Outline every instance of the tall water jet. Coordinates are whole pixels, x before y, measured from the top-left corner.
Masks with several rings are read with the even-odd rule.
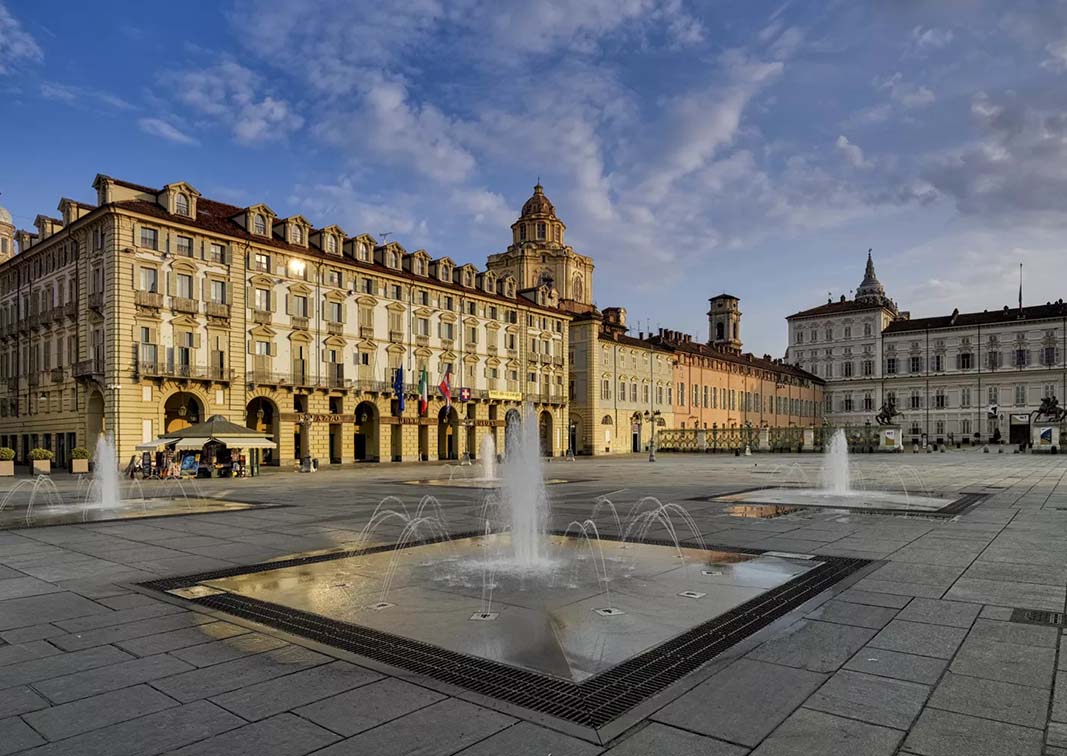
[[[494,481],[497,477],[496,462],[496,452],[495,441],[492,434],[488,433],[482,437],[480,444],[479,451],[483,472],[483,478]]]
[[[545,532],[547,501],[543,477],[538,426],[533,412],[527,407],[521,423],[513,423],[507,430],[507,459],[502,472],[502,502],[510,516],[513,561],[515,566],[528,569],[544,563],[546,543]]]
[[[846,495],[851,491],[848,454],[848,443],[844,430],[838,429],[833,435],[828,445],[821,473],[821,482],[823,490],[833,494]]]
[[[94,454],[93,485],[95,496],[86,504],[89,506],[109,509],[119,507],[121,500],[121,494],[119,486],[119,477],[116,452],[111,435],[99,437]]]

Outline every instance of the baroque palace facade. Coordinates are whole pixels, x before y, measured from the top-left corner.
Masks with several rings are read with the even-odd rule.
[[[887,297],[869,253],[864,278],[853,299],[841,299],[788,316],[789,342],[787,358],[827,381],[825,416],[833,425],[857,427],[872,421],[882,405],[891,400],[901,415],[893,420],[901,426],[906,441],[975,443],[998,435],[1011,443],[1029,443],[1031,414],[1046,397],[1067,397],[1067,305],[1062,301],[1026,307],[1021,306],[982,311],[914,319]]]
[[[556,280],[588,300],[593,264],[563,244],[563,224],[549,217],[540,185],[512,228],[513,244],[482,270],[362,235],[350,236],[336,225],[316,229],[300,215],[282,218],[263,203],[242,208],[210,200],[182,181],[154,189],[101,175],[95,179],[96,205],[62,199],[59,218],[37,216],[35,233],[15,230],[8,213],[0,216],[0,444],[15,448],[21,461],[34,446],[52,449],[62,465],[75,445],[93,447],[101,432],[113,433],[121,459],[130,458],[137,444],[216,414],[272,435],[279,447],[264,462],[286,465],[307,456],[327,462],[453,459],[476,450],[483,434],[492,434],[502,448],[505,428],[529,403],[535,410],[545,454],[561,454],[566,446],[569,313],[561,309]],[[417,384],[425,369],[429,386],[429,410],[420,417]],[[453,401],[447,408],[438,384],[449,374]],[[395,376],[401,368],[405,408],[401,411]]]

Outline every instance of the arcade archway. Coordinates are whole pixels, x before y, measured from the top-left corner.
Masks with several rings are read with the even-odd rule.
[[[438,460],[458,460],[458,449],[459,431],[458,414],[454,407],[441,407],[438,418]]]
[[[549,411],[545,410],[540,413],[538,425],[540,451],[543,456],[552,456],[553,450],[553,418]]]
[[[179,391],[168,397],[164,405],[164,433],[171,433],[201,422],[204,420],[203,406],[199,398],[192,393]]]
[[[365,401],[358,404],[355,411],[354,460],[359,461],[379,461],[379,428],[380,420],[378,408],[373,402]]]
[[[255,397],[246,405],[246,427],[253,429],[261,433],[268,434],[276,444],[280,442],[280,417],[275,403],[266,397]],[[261,454],[261,464],[268,465],[277,465],[281,463],[276,449],[262,449]]]

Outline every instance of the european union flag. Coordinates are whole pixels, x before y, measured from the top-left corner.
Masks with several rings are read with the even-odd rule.
[[[395,374],[393,388],[397,398],[397,411],[398,415],[403,414],[405,407],[404,382],[403,377],[403,367],[397,367]]]

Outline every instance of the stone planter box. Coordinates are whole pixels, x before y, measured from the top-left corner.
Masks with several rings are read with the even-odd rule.
[[[14,475],[14,460],[5,460],[0,462],[0,477],[10,477]]]
[[[51,460],[32,460],[32,471],[34,475],[50,475],[51,469]]]
[[[72,459],[70,462],[70,470],[72,474],[88,474],[89,470],[89,459]]]

